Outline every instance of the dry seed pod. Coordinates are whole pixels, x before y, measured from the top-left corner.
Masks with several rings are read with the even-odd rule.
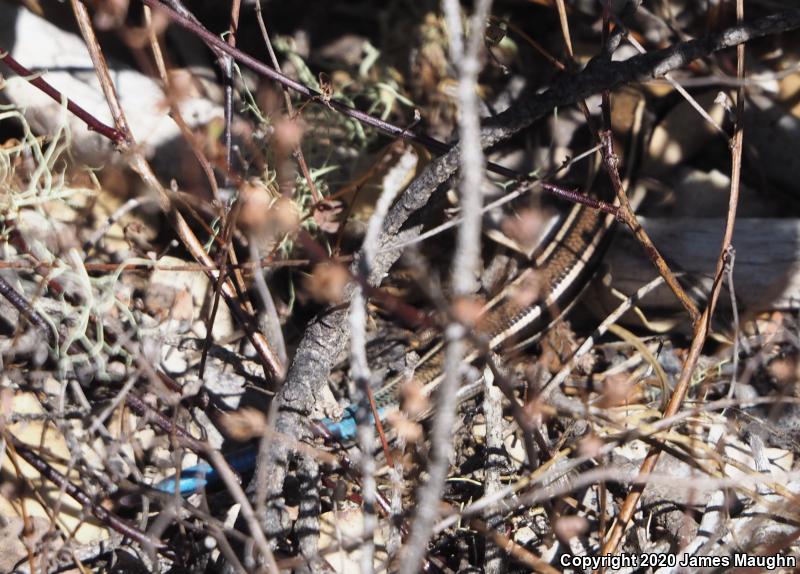
[[[241,206],[239,212],[237,221],[241,229],[249,234],[260,234],[268,222],[270,209],[273,199],[267,188],[259,180],[249,180],[242,184],[239,190],[239,201]]]
[[[279,155],[286,156],[301,143],[304,131],[304,127],[303,123],[297,120],[281,119],[274,123],[273,141],[277,148]]]
[[[287,236],[292,234],[299,228],[301,220],[300,210],[295,202],[289,198],[281,196],[276,197],[264,184],[257,180],[252,180],[243,184],[240,190],[240,207],[237,220],[240,228],[256,241],[261,252],[271,252],[279,242]]]

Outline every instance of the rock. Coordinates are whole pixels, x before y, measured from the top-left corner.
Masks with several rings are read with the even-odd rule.
[[[18,62],[35,72],[41,72],[47,82],[107,125],[113,126],[112,118],[83,39],[76,34],[64,30],[24,8],[4,2],[0,4],[0,38],[13,40],[13,45],[2,45]],[[126,114],[131,130],[148,157],[154,157],[157,151],[160,163],[175,165],[170,158],[177,160],[172,142],[182,141],[178,127],[168,115],[169,109],[162,89],[157,81],[109,57],[108,63],[122,107]],[[7,74],[4,96],[22,109],[26,119],[35,133],[54,134],[65,126],[72,140],[71,153],[80,162],[94,166],[114,161],[126,162],[127,158],[115,153],[112,143],[98,133],[89,131],[84,123],[26,80],[13,74]],[[207,124],[212,118],[223,116],[220,107],[203,98],[195,96],[182,99],[179,103],[181,113],[190,127]]]

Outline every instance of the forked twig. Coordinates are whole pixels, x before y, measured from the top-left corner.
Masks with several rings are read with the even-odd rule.
[[[131,153],[131,166],[148,185],[157,193],[161,207],[171,217],[174,228],[182,242],[197,261],[208,267],[213,267],[214,263],[199,241],[182,215],[173,207],[170,195],[155,176],[150,165],[142,153],[137,147],[118,99],[110,73],[101,49],[96,37],[85,5],[79,0],[71,0],[72,8],[96,71],[98,78],[115,121],[118,130],[125,135],[124,142],[119,144],[120,150]],[[283,379],[284,367],[262,334],[252,328],[251,322],[242,308],[234,286],[230,281],[225,281],[222,285],[221,291],[234,317],[242,326],[259,355],[266,373],[273,379]],[[209,276],[212,281],[217,280],[218,272],[210,271]]]
[[[692,341],[678,381],[662,417],[669,418],[677,413],[686,395],[703,346],[710,330],[711,320],[720,294],[725,271],[727,255],[732,241],[739,196],[743,142],[744,99],[745,87],[742,82],[737,90],[736,119],[731,148],[732,164],[730,194],[726,224],[709,302],[703,313],[695,324]],[[616,552],[627,526],[631,520],[646,484],[647,478],[654,470],[661,451],[659,447],[651,447],[640,468],[637,480],[638,484],[631,489],[621,507],[617,518],[604,543],[600,554],[612,554]],[[745,45],[740,43],[737,47],[737,78],[741,81],[745,76]],[[741,26],[744,16],[743,0],[736,0],[737,23]]]

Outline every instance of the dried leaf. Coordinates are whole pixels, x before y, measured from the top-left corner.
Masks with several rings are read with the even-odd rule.
[[[330,76],[324,72],[320,72],[318,77],[320,88],[320,98],[324,103],[329,104],[334,92],[333,85]]]
[[[554,531],[557,537],[563,541],[568,541],[587,532],[588,528],[588,521],[583,516],[576,516],[560,516],[555,522],[554,527]]]
[[[327,233],[335,233],[339,230],[340,223],[338,219],[339,214],[343,211],[343,204],[335,200],[324,200],[317,205],[313,215],[313,219],[316,225],[323,231]]]

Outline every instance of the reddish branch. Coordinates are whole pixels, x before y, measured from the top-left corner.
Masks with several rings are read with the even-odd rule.
[[[725,271],[727,255],[731,247],[739,197],[743,141],[743,126],[745,87],[745,44],[740,42],[737,46],[737,79],[739,83],[736,104],[736,120],[731,147],[732,168],[728,210],[725,231],[723,236],[712,288],[708,305],[694,325],[692,341],[677,383],[663,414],[663,419],[667,419],[677,414],[688,392],[692,378],[711,327],[711,322],[719,296]],[[661,453],[661,444],[656,444],[651,446],[639,470],[636,484],[627,495],[621,506],[615,523],[605,540],[601,551],[603,555],[615,553],[635,512],[643,492],[647,485],[647,479],[654,471]],[[736,9],[737,23],[741,26],[744,16],[743,0],[736,0]]]
[[[47,95],[60,104],[66,101],[67,109],[86,124],[89,130],[101,134],[118,145],[125,143],[126,139],[122,132],[103,123],[82,107],[67,98],[42,78],[36,77],[34,73],[14,59],[8,52],[0,52],[0,59],[16,74],[24,78]]]
[[[315,90],[281,73],[270,66],[230,45],[192,19],[173,10],[157,0],[140,0],[146,5],[161,11],[177,24],[185,28],[202,39],[215,53],[222,52],[261,75],[271,79],[311,100],[320,101],[322,95]],[[443,154],[451,150],[451,146],[424,134],[419,134],[363,112],[333,99],[328,99],[325,104],[344,115],[381,131],[392,137],[415,141],[435,153]],[[590,205],[609,213],[616,213],[616,207],[601,203],[590,203],[584,195],[566,192],[555,185],[544,188],[549,192],[570,201]],[[513,170],[488,161],[485,168],[501,176],[517,180],[526,180],[528,177]]]

